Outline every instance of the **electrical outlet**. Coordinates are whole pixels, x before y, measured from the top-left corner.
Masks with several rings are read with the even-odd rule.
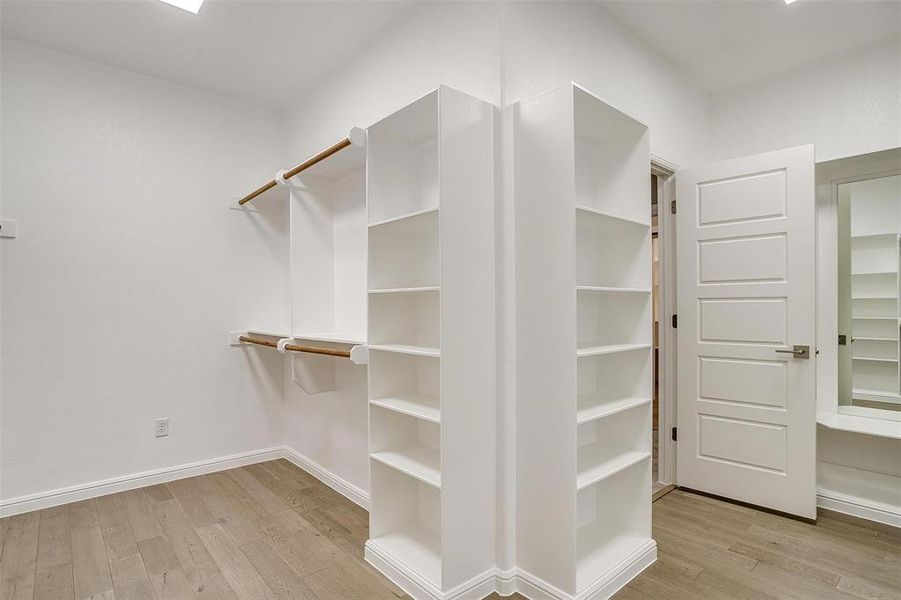
[[[160,437],[169,436],[169,418],[160,418],[156,419],[155,426],[155,436]]]

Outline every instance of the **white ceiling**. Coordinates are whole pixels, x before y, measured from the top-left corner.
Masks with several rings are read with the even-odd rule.
[[[411,7],[411,1],[314,2],[297,0],[207,0],[197,16],[154,0],[0,0],[2,34],[111,65],[276,107],[296,106],[297,97],[352,57]],[[706,91],[714,92],[738,86],[841,54],[899,33],[901,26],[901,1],[801,0],[787,7],[782,0],[597,0],[607,12]]]
[[[329,71],[345,62],[410,5],[404,2],[323,2],[251,0],[206,0],[197,16],[156,0],[2,0],[0,17],[3,35],[107,64],[276,107],[295,105],[297,97]]]
[[[722,91],[844,54],[898,34],[901,30],[901,1],[821,0],[799,0],[790,6],[779,0],[599,0],[605,10],[709,93]]]

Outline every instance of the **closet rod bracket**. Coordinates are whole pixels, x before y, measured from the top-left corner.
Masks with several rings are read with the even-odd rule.
[[[351,348],[350,353],[350,359],[354,364],[359,365],[368,365],[368,347],[364,345],[356,345]]]

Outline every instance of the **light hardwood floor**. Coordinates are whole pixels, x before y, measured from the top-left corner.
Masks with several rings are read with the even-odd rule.
[[[230,599],[391,600],[407,596],[362,560],[362,548],[368,532],[368,513],[286,461],[279,460],[84,501],[0,520],[0,600],[37,599]],[[829,513],[815,527],[675,490],[654,504],[654,534],[659,544],[659,561],[618,594],[616,599],[725,598],[901,598],[901,531]]]
[[[837,598],[901,600],[901,530],[828,511],[820,511],[817,524],[812,525],[675,489],[653,504],[653,536],[658,544],[658,561],[614,596],[616,600],[681,599],[729,600],[736,599],[796,599],[825,600]]]

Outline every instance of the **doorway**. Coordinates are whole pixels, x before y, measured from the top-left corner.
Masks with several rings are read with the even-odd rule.
[[[672,388],[667,382],[674,379],[674,353],[668,353],[667,348],[674,348],[674,332],[670,326],[669,317],[673,311],[669,304],[675,297],[675,284],[672,245],[672,224],[668,217],[670,213],[665,186],[674,171],[653,161],[651,167],[652,275],[653,331],[653,401],[652,430],[652,472],[651,491],[653,500],[657,500],[675,488],[675,447],[671,433],[675,425],[675,395],[667,392]]]

